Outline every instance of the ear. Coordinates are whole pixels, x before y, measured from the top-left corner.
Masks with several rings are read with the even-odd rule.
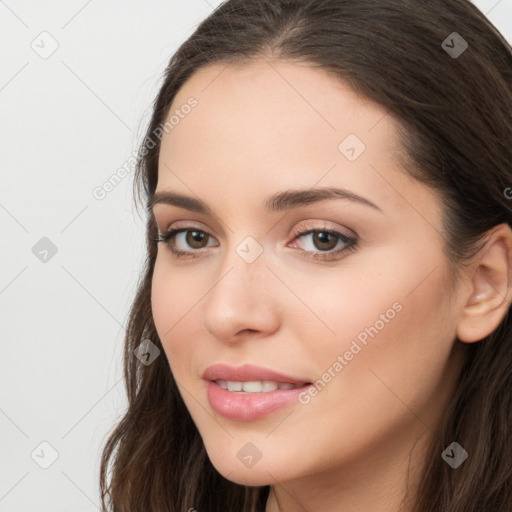
[[[486,235],[487,239],[484,246],[475,257],[475,264],[471,266],[472,272],[467,300],[461,312],[457,326],[457,336],[460,341],[469,343],[481,340],[493,332],[500,324],[507,312],[512,299],[512,232],[507,223],[492,228]]]

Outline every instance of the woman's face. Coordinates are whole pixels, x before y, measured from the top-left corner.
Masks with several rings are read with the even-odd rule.
[[[217,64],[200,70],[185,83],[173,102],[161,146],[157,192],[187,196],[187,201],[164,196],[153,207],[160,233],[173,228],[188,229],[159,244],[152,285],[152,307],[155,324],[182,397],[200,433],[212,463],[226,478],[249,486],[289,482],[347,482],[363,476],[367,484],[374,469],[390,475],[407,468],[407,458],[417,438],[426,438],[453,390],[461,359],[453,349],[460,299],[448,291],[449,269],[442,249],[440,205],[435,193],[399,169],[400,142],[393,121],[383,108],[360,97],[332,76],[303,64],[259,61],[242,66]],[[344,193],[325,191],[343,188]]]

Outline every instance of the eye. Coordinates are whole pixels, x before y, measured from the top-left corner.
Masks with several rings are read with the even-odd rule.
[[[306,249],[303,249],[304,257],[316,259],[327,260],[335,259],[341,253],[348,250],[355,250],[357,246],[357,239],[341,232],[327,227],[323,227],[312,229],[300,229],[295,235],[294,240],[304,238],[309,242],[305,244]]]
[[[176,247],[177,245],[182,247],[187,245],[193,249],[202,249],[208,245],[204,244],[213,238],[207,233],[205,231],[189,227],[181,227],[168,230],[167,232],[163,234],[159,233],[155,241],[157,243],[162,242],[167,244],[174,255],[178,257],[196,257],[192,253],[197,251],[184,250]]]
[[[336,259],[340,253],[350,250],[355,250],[358,240],[341,232],[327,227],[322,227],[314,229],[304,229],[299,227],[299,231],[294,234],[294,240],[310,237],[309,243],[305,244],[308,248],[300,250],[305,258],[320,259],[326,261]],[[214,238],[205,231],[189,226],[184,226],[171,229],[164,233],[159,233],[155,240],[158,243],[162,242],[167,244],[173,255],[178,258],[197,257],[202,253],[201,249],[208,247],[208,242]]]

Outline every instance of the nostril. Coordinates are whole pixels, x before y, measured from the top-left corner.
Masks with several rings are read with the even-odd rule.
[[[239,335],[248,334],[257,332],[257,330],[253,329],[245,329],[241,331],[237,334]]]

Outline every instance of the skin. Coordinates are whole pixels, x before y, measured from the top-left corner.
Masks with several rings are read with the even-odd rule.
[[[510,302],[511,232],[501,225],[452,291],[445,286],[452,274],[442,247],[440,204],[436,192],[409,177],[396,160],[401,150],[395,122],[382,107],[356,95],[346,84],[308,65],[262,59],[243,65],[216,64],[200,69],[185,83],[173,101],[172,112],[194,95],[199,104],[162,138],[157,191],[171,190],[204,200],[216,214],[211,217],[171,205],[155,204],[154,215],[160,231],[185,223],[212,236],[201,244],[189,246],[183,233],[175,240],[178,248],[200,256],[178,259],[164,243],[159,244],[152,285],[152,307],[155,324],[180,392],[201,435],[212,464],[226,478],[244,485],[272,485],[266,512],[285,511],[396,512],[405,495],[407,468],[411,466],[409,486],[413,490],[426,460],[425,451],[439,417],[451,397],[467,343],[480,340],[498,326]],[[308,404],[294,403],[254,422],[227,419],[214,412],[207,399],[202,372],[213,363],[254,364],[315,382],[346,352],[357,335],[372,325],[397,302],[402,308]],[[331,199],[275,213],[265,213],[263,206],[268,196],[286,189],[341,186],[374,202],[382,211],[344,199]],[[343,251],[329,262],[304,257],[303,251],[323,253],[312,234],[294,237],[298,224],[321,231],[324,226],[358,238],[357,248]],[[351,163],[337,147],[351,132],[365,143],[367,149]],[[235,249],[248,235],[257,240],[264,252],[252,263],[245,262]],[[249,469],[236,455],[248,441],[255,445],[263,457]],[[333,240],[330,253],[344,245]]]

